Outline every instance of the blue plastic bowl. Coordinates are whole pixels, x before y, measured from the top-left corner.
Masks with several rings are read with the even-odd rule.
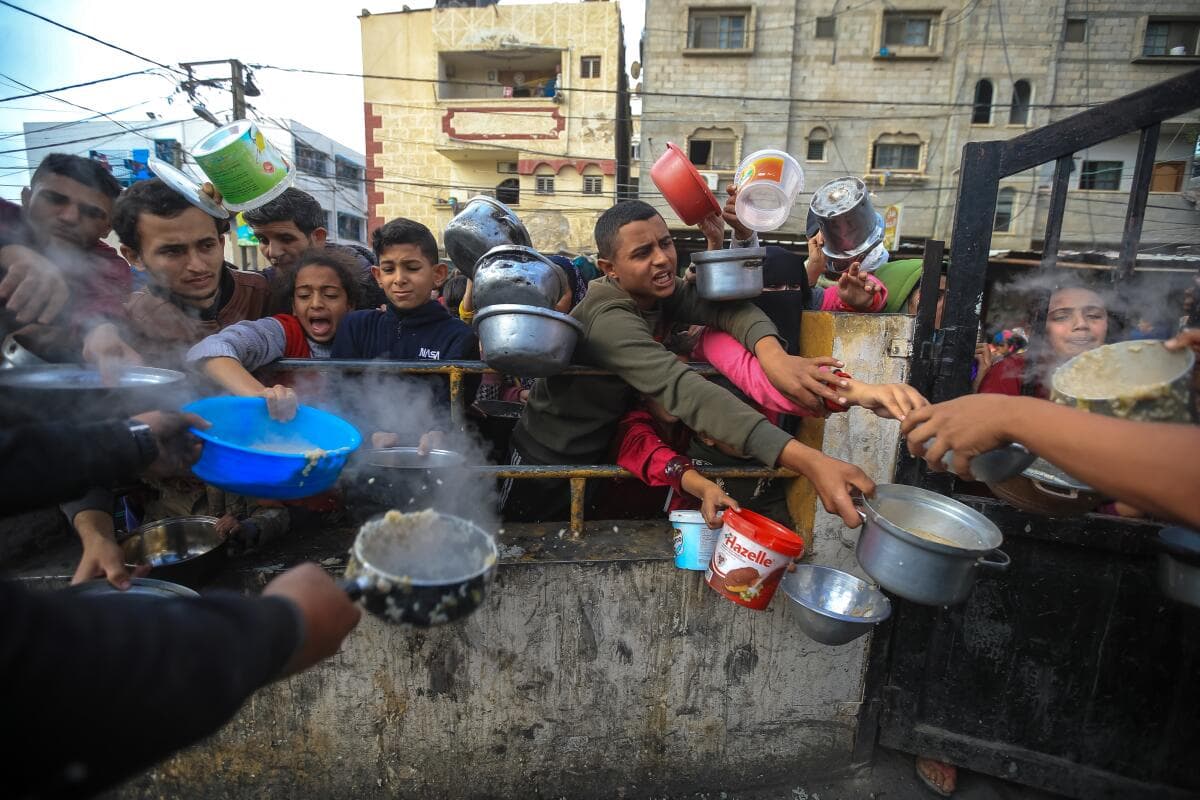
[[[325,491],[335,483],[350,454],[362,444],[361,434],[351,425],[339,417],[301,404],[294,419],[285,424],[271,419],[264,398],[218,397],[191,402],[182,410],[200,415],[213,425],[207,431],[192,430],[204,441],[203,454],[191,470],[203,481],[224,490],[252,497],[284,500],[303,498]],[[311,458],[303,452],[272,452],[269,448],[271,443],[303,443],[304,447],[324,451],[318,458]]]

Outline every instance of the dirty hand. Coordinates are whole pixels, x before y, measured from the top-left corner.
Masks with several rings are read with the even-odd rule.
[[[227,512],[219,518],[215,526],[216,532],[223,538],[237,534],[241,528],[241,524],[235,515]]]
[[[310,562],[299,565],[276,577],[264,588],[263,595],[283,598],[292,602],[300,613],[304,630],[301,646],[285,666],[282,675],[289,675],[303,670],[336,653],[342,641],[357,624],[361,616],[361,610],[320,566]]]
[[[371,434],[371,443],[373,449],[382,449],[399,446],[400,442],[399,434],[388,432],[378,431]]]
[[[717,250],[722,249],[724,242],[724,230],[725,226],[721,215],[714,213],[699,221],[696,226],[705,236],[707,244],[709,250]]]
[[[1015,414],[1014,402],[1020,398],[994,394],[973,394],[918,409],[908,415],[901,425],[901,434],[907,437],[909,452],[916,457],[923,458],[933,471],[944,471],[946,467],[942,460],[948,450],[954,450],[953,463],[949,466],[955,474],[968,478],[973,477],[969,469],[969,460],[982,453],[1006,445],[1011,441],[1004,429],[1004,423]],[[926,443],[932,438],[937,439],[928,449]]]
[[[701,512],[704,519],[709,528],[716,529],[721,527],[723,523],[722,509],[729,508],[740,511],[740,507],[735,499],[731,497],[716,483],[702,475],[694,469],[688,469],[684,473],[681,483],[683,490],[701,501]]]
[[[156,441],[158,453],[157,458],[147,469],[147,473],[159,477],[167,477],[184,474],[200,457],[204,442],[189,431],[193,427],[204,431],[212,425],[196,414],[175,412],[155,411],[136,415],[133,419],[149,425]]]
[[[271,418],[280,422],[290,422],[296,415],[299,405],[297,395],[292,388],[280,384],[272,387],[264,389],[259,396],[264,398],[267,403],[268,413]]]
[[[804,475],[812,484],[826,511],[841,517],[848,527],[857,528],[863,521],[851,496],[856,490],[864,495],[874,495],[876,483],[857,466],[838,460],[793,440],[786,445],[779,459],[779,465]]]
[[[975,351],[975,361],[977,365],[977,376],[981,377],[986,374],[994,364],[993,356],[990,345],[986,343],[977,343]]]
[[[33,322],[48,324],[56,318],[69,300],[70,294],[67,284],[60,268],[30,248],[19,245],[10,245],[0,249],[0,303],[15,316],[17,322],[24,325]]]
[[[894,419],[903,421],[911,411],[930,405],[928,400],[912,387],[902,383],[888,384],[866,384],[859,382],[852,382],[850,388],[846,393],[851,403],[871,411],[877,416],[884,419]]]
[[[205,181],[202,185],[200,189],[202,193],[212,199],[216,204],[221,205],[223,204],[223,196],[210,181]]]
[[[823,417],[827,411],[823,400],[839,401],[840,397],[838,390],[834,388],[842,385],[842,379],[826,368],[842,368],[844,363],[833,357],[807,358],[789,355],[779,346],[778,353],[771,351],[765,359],[756,345],[756,353],[767,377],[775,388],[816,416]]]
[[[822,248],[824,240],[822,232],[818,232],[806,241],[808,255],[806,262],[806,271],[810,286],[814,286],[827,269],[827,259]]]
[[[125,564],[124,554],[113,533],[111,516],[99,511],[85,511],[77,515],[75,523],[83,546],[82,556],[71,581],[72,586],[102,576],[116,589],[123,591],[131,587],[131,577],[142,577],[150,571],[150,565],[141,565],[131,571]],[[87,517],[91,518],[90,523],[86,521]]]
[[[744,225],[736,215],[736,200],[738,188],[732,183],[727,186],[727,197],[721,217],[732,229],[738,241],[747,241],[754,233]]]
[[[435,430],[426,433],[421,436],[418,445],[418,455],[424,456],[428,455],[432,450],[441,448],[445,437],[442,431]]]
[[[1165,347],[1169,350],[1176,351],[1189,347],[1200,357],[1200,328],[1192,328],[1183,330],[1171,339],[1164,343]]]
[[[141,355],[123,340],[117,327],[111,323],[103,323],[95,327],[85,335],[83,345],[82,356],[85,362],[98,365],[107,385],[113,372],[123,366],[139,366],[145,364]]]
[[[859,262],[854,262],[847,271],[840,276],[837,282],[837,289],[839,297],[843,304],[857,311],[864,311],[869,310],[879,289],[879,285],[868,278],[868,273],[861,271]]]

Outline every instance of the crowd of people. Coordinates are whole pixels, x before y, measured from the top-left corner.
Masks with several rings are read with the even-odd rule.
[[[835,273],[825,262],[819,230],[811,230],[807,255],[766,247],[763,294],[751,302],[714,303],[700,298],[692,271],[682,271],[664,218],[646,202],[624,200],[601,214],[595,226],[596,262],[553,257],[569,280],[557,307],[583,325],[574,362],[604,370],[606,375],[488,376],[475,390],[477,400],[504,400],[522,409],[503,451],[512,465],[621,464],[645,486],[645,508],[698,508],[715,528],[724,509],[779,501],[769,481],[738,485],[704,478],[697,465],[754,463],[789,469],[810,481],[825,508],[853,528],[861,521],[852,496],[875,491],[871,476],[794,438],[794,419],[860,408],[901,423],[912,451],[938,470],[949,447],[954,471],[969,476],[969,458],[1007,441],[1020,441],[1110,495],[1154,515],[1200,523],[1186,490],[1195,465],[1151,486],[1154,463],[1196,437],[1163,427],[1096,419],[1044,402],[1049,371],[1069,358],[1108,341],[1107,308],[1103,295],[1082,285],[1063,285],[1048,295],[1044,326],[1028,339],[1013,334],[977,351],[976,395],[933,407],[906,384],[876,385],[853,378],[838,359],[800,357],[798,336],[804,310],[913,313],[919,303],[921,261],[877,258]],[[43,160],[18,204],[0,203],[0,297],[4,332],[47,361],[92,363],[105,373],[133,363],[187,371],[209,392],[264,398],[272,417],[287,421],[301,402],[320,402],[321,384],[263,381],[263,370],[280,359],[381,359],[434,362],[480,358],[471,282],[443,262],[435,233],[413,219],[392,219],[372,232],[370,251],[329,243],[319,202],[294,187],[245,216],[271,266],[262,272],[239,271],[223,259],[227,225],[156,178],[123,189],[97,161],[56,153]],[[1,583],[6,612],[0,654],[10,720],[48,711],[30,705],[62,685],[92,685],[87,664],[111,664],[100,677],[114,704],[129,699],[130,686],[117,676],[159,674],[145,698],[198,683],[190,710],[168,735],[119,755],[80,739],[36,755],[19,792],[93,792],[221,724],[254,688],[333,653],[359,613],[323,571],[310,565],[280,575],[260,598],[206,596],[186,615],[169,606],[140,608],[136,631],[120,621],[134,607],[31,594]],[[205,421],[166,411],[126,419],[46,420],[0,402],[3,484],[14,492],[1,510],[5,515],[58,502],[83,544],[75,582],[100,577],[123,589],[132,581],[117,539],[117,505],[143,520],[199,514],[218,517],[220,529],[250,548],[339,512],[337,493],[284,503],[233,495],[197,481],[185,469],[198,451],[186,428]],[[499,491],[506,520],[562,519],[570,503],[564,481],[508,480]],[[722,247],[729,226],[734,245],[756,247],[758,238],[737,219],[732,188],[724,210],[699,225],[711,250]],[[1132,447],[1139,469],[1096,475],[1095,454],[1141,435],[1162,445]],[[422,452],[436,446],[452,424],[448,413],[413,421]],[[365,418],[374,448],[405,443],[393,424]],[[413,378],[427,383],[435,408],[446,408],[450,392],[441,378]],[[183,635],[206,642],[201,655],[181,657]],[[686,364],[709,361],[721,375],[708,381]],[[611,511],[617,501],[599,491],[586,502]],[[939,325],[947,277],[943,268],[936,318]],[[1172,346],[1197,346],[1197,336],[1184,334]],[[39,631],[70,630],[70,637],[51,640]],[[120,241],[119,252],[104,242],[111,229]],[[638,505],[624,490],[619,503]]]

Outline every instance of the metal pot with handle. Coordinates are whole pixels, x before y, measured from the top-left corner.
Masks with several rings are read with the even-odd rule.
[[[1191,382],[1196,358],[1192,350],[1168,351],[1159,340],[1135,340],[1106,345],[1075,356],[1053,373],[1051,398],[1057,403],[1104,415],[1143,421],[1192,423]]]
[[[1004,539],[997,526],[981,514],[957,501],[917,487],[894,484],[877,485],[875,496],[859,500],[864,523],[856,548],[856,556],[863,569],[885,589],[912,602],[929,605],[951,605],[963,602],[970,594],[979,570],[1004,571],[1011,561],[999,547]]]

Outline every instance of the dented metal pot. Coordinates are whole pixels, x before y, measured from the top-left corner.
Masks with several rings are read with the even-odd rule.
[[[476,309],[481,310],[493,305],[516,304],[552,309],[568,289],[568,279],[562,268],[528,246],[506,245],[494,248],[479,258],[474,272],[473,301]]]
[[[482,256],[494,248],[505,245],[531,246],[532,242],[528,232],[515,213],[501,202],[487,196],[478,196],[471,199],[448,224],[443,233],[443,241],[447,254],[455,267],[469,278],[473,280],[477,261]]]
[[[829,269],[836,272],[845,271],[854,261],[862,261],[883,239],[884,226],[882,217],[872,206],[869,190],[861,179],[847,176],[828,182],[814,192],[810,205],[824,237],[823,251],[828,261]]]

